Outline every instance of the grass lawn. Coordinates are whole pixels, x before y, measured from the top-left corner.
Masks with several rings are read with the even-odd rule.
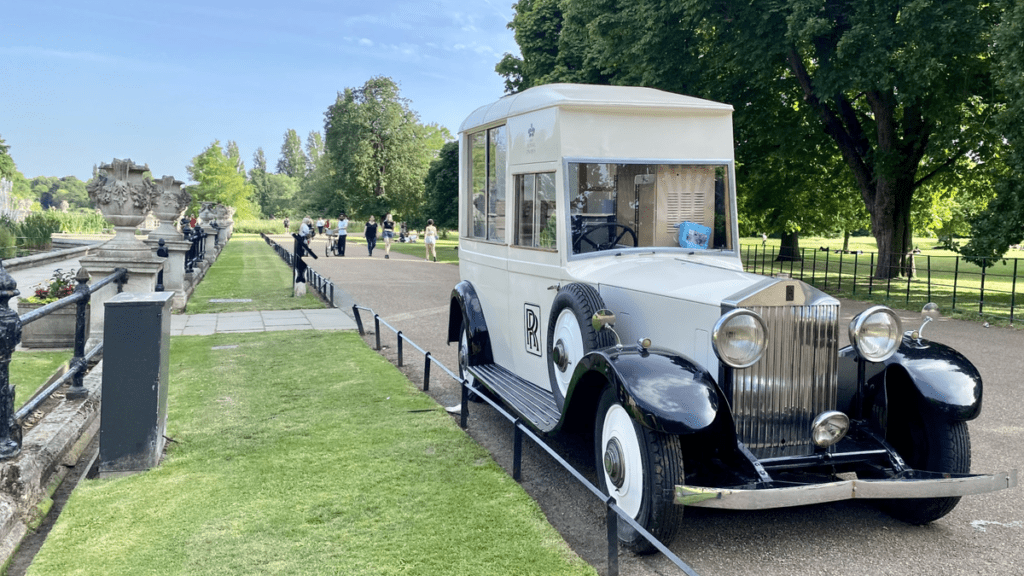
[[[439,239],[436,246],[437,258],[438,263],[458,263],[458,234],[450,231],[447,239]],[[425,246],[421,236],[416,243],[403,243],[395,241],[391,246],[391,252],[400,253],[425,258]],[[366,238],[359,234],[349,234],[346,243],[346,255],[366,256]],[[312,249],[320,256],[324,255],[326,248],[326,237],[317,235],[312,242]],[[384,251],[383,239],[379,239],[375,249],[382,257]]]
[[[571,553],[532,499],[430,398],[420,392],[396,369],[350,332],[305,332],[299,340],[290,331],[172,338],[167,435],[172,438],[165,461],[150,472],[114,479],[85,481],[78,486],[29,571],[30,575],[119,574],[147,575],[354,574],[378,575],[595,574],[594,570]]]
[[[805,249],[803,261],[773,262],[773,256],[778,253],[779,239],[769,239],[766,247],[762,248],[760,238],[745,238],[741,240],[741,253],[745,270],[768,275],[784,273],[808,282],[830,294],[868,301],[873,301],[908,310],[919,310],[926,302],[937,302],[944,315],[971,320],[989,320],[1001,324],[1009,323],[1011,305],[1014,311],[1014,322],[1024,311],[1019,309],[1024,301],[1018,294],[1024,287],[1014,277],[1024,275],[1024,267],[1016,260],[1024,257],[1024,253],[1013,249],[1004,256],[1008,259],[997,262],[984,270],[949,251],[937,247],[937,239],[916,237],[913,244],[922,250],[915,257],[915,276],[880,280],[871,278],[872,265],[878,261],[870,254],[877,251],[874,239],[870,237],[851,238],[849,250],[863,250],[865,254],[836,254],[834,250],[842,249],[842,239],[800,238],[800,246]],[[824,245],[829,251],[817,250]]]
[[[187,309],[188,314],[266,310],[283,310],[321,308],[326,307],[311,290],[302,298],[293,297],[291,281],[293,270],[256,234],[236,234],[231,238],[204,279],[200,283],[188,302]],[[212,303],[210,299],[251,299],[250,303]]]
[[[55,372],[62,365],[70,361],[73,355],[73,349],[61,351],[34,351],[20,350],[13,353],[9,368],[10,383],[17,385],[14,410],[20,409],[25,403]]]

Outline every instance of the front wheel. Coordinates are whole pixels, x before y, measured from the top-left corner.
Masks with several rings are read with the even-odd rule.
[[[614,389],[609,386],[604,389],[599,402],[595,427],[595,457],[599,488],[614,497],[618,506],[661,542],[668,544],[676,534],[682,515],[682,507],[674,504],[674,487],[684,481],[683,459],[677,437],[652,431],[636,423],[617,399]],[[647,554],[657,551],[655,547],[626,522],[618,521],[618,537],[621,544],[637,554]]]
[[[970,438],[966,421],[950,421],[928,414],[917,413],[890,424],[886,438],[897,452],[903,457],[908,466],[918,470],[937,472],[969,473],[971,457]],[[882,500],[881,504],[884,510],[896,518],[917,525],[930,523],[948,514],[958,504],[960,497]]]

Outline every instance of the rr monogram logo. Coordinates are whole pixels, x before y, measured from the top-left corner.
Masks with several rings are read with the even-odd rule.
[[[527,352],[534,355],[541,356],[542,352],[539,334],[540,324],[540,307],[533,304],[525,304],[525,342]]]

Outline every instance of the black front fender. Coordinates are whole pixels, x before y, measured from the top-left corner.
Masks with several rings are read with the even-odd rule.
[[[598,372],[615,387],[618,399],[636,421],[653,430],[669,434],[691,434],[711,427],[724,403],[722,393],[708,372],[690,360],[667,351],[654,351],[618,350],[610,348],[589,353],[579,362],[573,375],[572,388],[588,374]]]
[[[883,363],[866,363],[866,377],[869,382],[884,384],[887,389],[893,385],[893,380],[905,375],[924,402],[925,407],[950,420],[965,421],[976,418],[981,412],[983,386],[979,371],[965,356],[947,345],[927,340],[915,340],[905,336],[897,352]],[[844,381],[856,374],[857,353],[850,346],[840,350],[840,365],[846,367]]]
[[[447,343],[458,342],[461,337],[461,331],[464,325],[467,331],[467,337],[469,348],[469,365],[489,364],[493,362],[493,358],[489,340],[489,335],[480,300],[472,284],[467,281],[461,281],[452,289],[450,304]]]

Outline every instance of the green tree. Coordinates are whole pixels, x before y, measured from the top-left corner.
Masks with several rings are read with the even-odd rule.
[[[932,180],[954,172],[971,179],[969,172],[995,159],[1004,140],[989,117],[1006,103],[1005,94],[995,89],[991,76],[992,59],[990,37],[1001,13],[991,2],[952,0],[920,2],[837,0],[754,0],[746,3],[697,0],[669,3],[658,0],[563,0],[559,53],[552,71],[539,80],[595,81],[645,85],[735,104],[736,156],[753,186],[745,185],[742,194],[782,196],[792,207],[813,207],[815,199],[842,194],[842,187],[823,181],[824,188],[812,185],[817,176],[795,189],[765,187],[761,183],[792,182],[794,177],[767,174],[783,170],[799,175],[816,163],[831,164],[837,159],[865,207],[880,251],[879,276],[897,276],[904,264],[902,256],[912,248],[911,206],[915,191]],[[530,50],[523,48],[522,87],[531,86]],[[773,202],[762,197],[751,205]],[[969,154],[974,163],[962,162]]]
[[[244,162],[241,158],[240,152],[237,143],[229,140],[227,143],[226,152],[227,157],[231,160],[234,165],[236,171],[240,174],[245,175],[246,171],[244,166]]]
[[[410,109],[408,100],[401,97],[398,85],[388,77],[373,77],[360,88],[347,88],[338,94],[336,101],[326,112],[324,137],[326,153],[330,165],[331,181],[325,192],[329,197],[321,200],[337,205],[330,197],[345,198],[351,211],[362,215],[382,215],[389,210],[401,218],[415,215],[421,207],[424,180],[429,164],[447,136],[447,131],[436,126],[419,125],[417,114]]]
[[[324,156],[324,143],[323,138],[319,131],[309,131],[306,142],[306,146],[307,174],[316,171],[321,165],[321,161]]]
[[[296,130],[292,129],[288,129],[285,134],[283,143],[281,149],[280,157],[277,164],[277,173],[300,179],[305,176],[307,168],[307,159],[303,151],[301,139],[299,137]]]
[[[254,218],[259,210],[253,204],[253,187],[246,181],[245,176],[237,171],[237,162],[226,155],[220,144],[219,139],[215,141],[201,153],[193,158],[187,169],[190,178],[198,184],[188,187],[193,197],[193,209],[197,208],[201,201],[217,202],[236,208],[236,218]]]
[[[995,64],[993,73],[997,86],[1006,96],[1006,106],[997,117],[999,127],[1010,145],[1004,170],[999,174],[996,185],[996,197],[988,204],[987,209],[971,222],[971,240],[961,251],[970,261],[983,266],[990,266],[1004,255],[1009,246],[1024,241],[1024,44],[1020,41],[1024,34],[1024,1],[1006,0],[996,4],[1004,9],[1001,21],[993,33],[993,44],[995,48]]]
[[[270,194],[269,190],[267,166],[265,155],[262,148],[258,147],[253,156],[253,167],[249,172],[249,182],[253,189],[253,200],[259,208],[261,212],[264,216],[277,215],[270,207]]]
[[[443,145],[438,156],[430,165],[425,181],[424,218],[431,218],[435,221],[435,225],[445,233],[447,228],[458,228],[458,208],[459,146],[458,141],[452,141]]]
[[[15,163],[9,153],[9,145],[6,145],[1,135],[0,138],[0,177],[12,181],[16,169]]]
[[[285,174],[267,174],[267,202],[265,210],[265,214],[272,214],[279,218],[283,215],[299,216],[298,196],[300,189],[300,184],[298,180]]]

